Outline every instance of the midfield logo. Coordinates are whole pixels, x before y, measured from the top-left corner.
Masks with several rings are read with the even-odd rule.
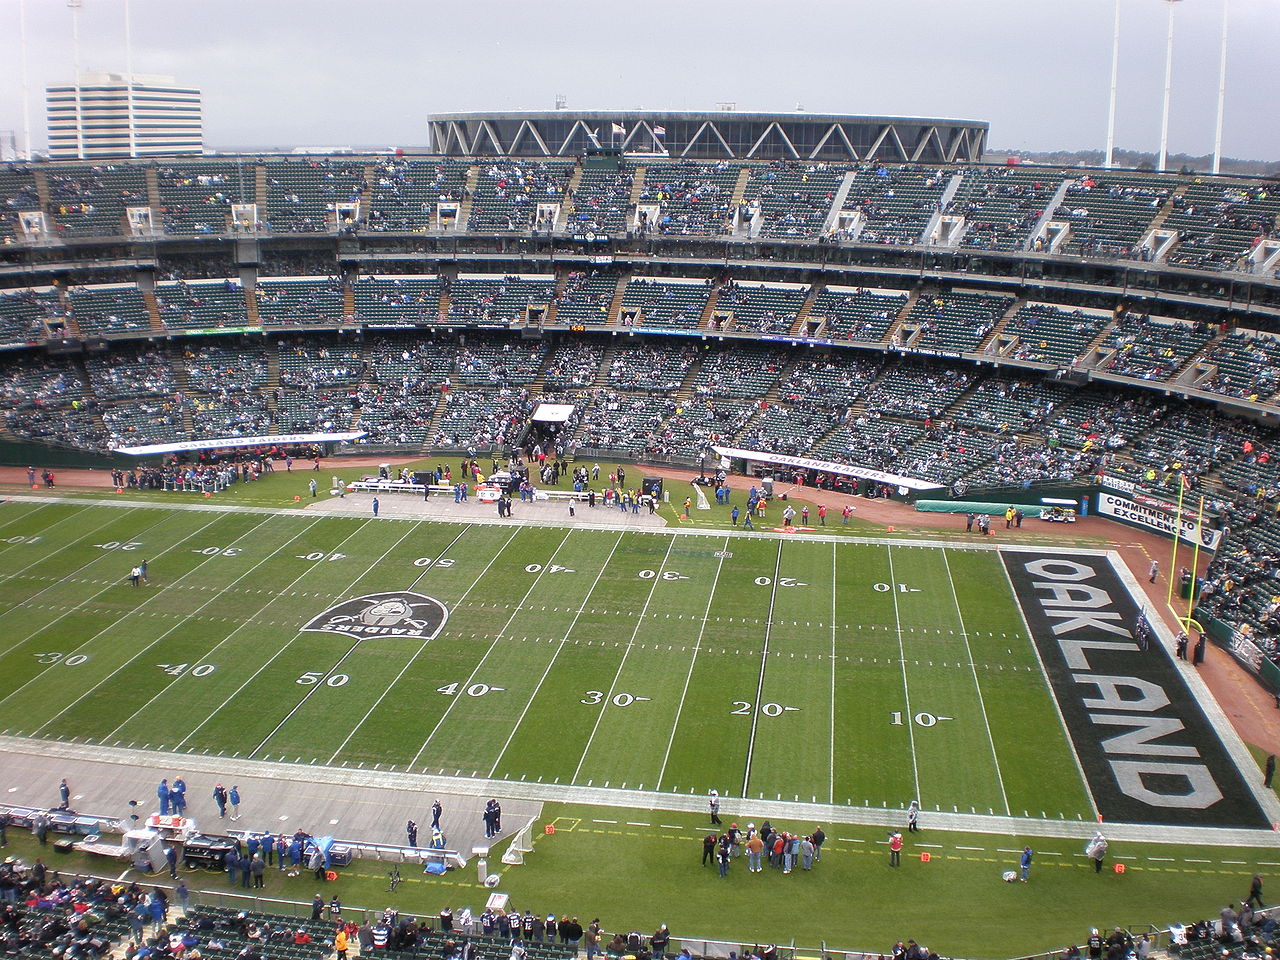
[[[437,599],[411,592],[396,591],[369,595],[343,601],[314,618],[302,628],[302,632],[328,632],[369,639],[393,637],[406,637],[430,640],[437,636],[447,621],[448,609]]]

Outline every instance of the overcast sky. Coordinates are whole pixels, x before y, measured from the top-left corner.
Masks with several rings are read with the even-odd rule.
[[[202,89],[207,149],[311,145],[418,146],[425,143],[425,117],[433,112],[552,108],[557,94],[565,94],[570,108],[704,110],[730,100],[741,110],[791,110],[962,118],[991,121],[990,147],[1033,150],[1102,148],[1105,142],[1114,0],[527,0],[346,0],[132,0],[133,67],[137,73],[172,74],[181,85]],[[1270,161],[1280,157],[1280,127],[1274,87],[1280,38],[1280,0],[1230,0],[1230,55],[1223,154]],[[1222,0],[1183,0],[1177,4],[1170,152],[1208,153],[1213,145]],[[1166,0],[1123,0],[1117,146],[1154,151],[1158,148],[1167,16]],[[65,0],[26,0],[32,145],[45,147],[44,86],[73,76],[72,16]],[[82,0],[81,68],[124,71],[124,0]],[[18,0],[0,0],[0,36],[7,40],[0,64],[0,131],[23,131]]]

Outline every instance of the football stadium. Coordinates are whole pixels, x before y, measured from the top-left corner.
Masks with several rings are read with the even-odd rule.
[[[1280,739],[1280,187],[1273,177],[1169,163],[1075,164],[994,152],[988,121],[874,114],[683,109],[422,111],[418,148],[194,151],[135,116],[196,92],[130,73],[48,88],[49,146],[0,163],[0,765],[0,921],[8,956],[46,958],[545,960],[1055,958],[1267,958],[1280,937],[1270,892],[1280,888],[1280,802],[1271,786]]]

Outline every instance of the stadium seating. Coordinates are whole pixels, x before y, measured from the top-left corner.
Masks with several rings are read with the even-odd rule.
[[[629,164],[625,163],[616,170],[587,167],[583,169],[578,185],[573,195],[572,221],[566,224],[566,230],[572,233],[590,232],[611,235],[625,232],[628,225],[628,210],[634,177]]]
[[[548,390],[564,390],[592,386],[597,379],[604,353],[603,347],[587,341],[566,341],[559,344],[551,351],[544,376],[544,384]]]
[[[786,283],[751,283],[734,281],[724,284],[720,289],[713,315],[715,328],[719,329],[767,334],[785,334],[793,328],[808,293],[808,287],[802,284]],[[731,313],[731,319],[724,316]]]
[[[1164,322],[1130,313],[1119,317],[1102,344],[1102,349],[1116,351],[1106,363],[1106,369],[1110,372],[1129,377],[1164,380],[1168,378],[1209,342],[1213,334],[1208,328],[1179,323]]]
[[[268,371],[265,349],[261,344],[248,340],[232,345],[219,340],[190,347],[185,349],[179,366],[185,371],[189,391],[225,395],[232,393],[257,391],[266,387]]]
[[[52,288],[25,288],[10,292],[0,291],[0,346],[38,343],[46,338],[47,330],[46,321],[56,326],[61,323],[63,308],[57,291]]]
[[[441,157],[427,160],[397,157],[382,162],[375,166],[367,197],[368,211],[364,216],[364,229],[382,232],[423,232],[438,228],[437,214],[439,201],[461,201],[465,193],[469,163]]]
[[[61,164],[45,172],[55,228],[60,236],[71,238],[123,236],[130,232],[125,223],[125,208],[132,206],[145,206],[149,203],[143,167],[126,164],[94,165]]]
[[[758,204],[763,223],[759,235],[765,238],[795,240],[811,239],[820,235],[836,193],[844,177],[844,169],[822,163],[808,163],[797,161],[774,161],[766,165],[751,168],[743,200],[746,205]]]
[[[1163,227],[1179,231],[1179,243],[1167,259],[1174,264],[1214,270],[1238,268],[1259,239],[1275,235],[1280,208],[1280,193],[1273,185],[1251,184],[1223,184],[1219,182],[1193,182],[1186,185],[1184,193],[1173,197],[1173,209],[1164,222]]]
[[[232,213],[231,204],[254,201],[256,164],[237,163],[233,164],[223,161],[185,161],[171,162],[156,168],[156,177],[161,203],[161,223],[165,234],[180,236],[219,234],[225,232]]]
[[[811,319],[825,318],[826,324],[823,334],[826,338],[879,342],[883,339],[908,300],[908,294],[881,290],[872,290],[829,284],[816,298],[809,313]]]
[[[554,277],[543,275],[493,277],[489,276],[461,275],[449,287],[450,304],[448,319],[454,323],[477,324],[511,323],[528,319],[531,305],[547,309],[554,300]]]
[[[300,160],[280,160],[266,162],[267,204],[265,223],[275,233],[308,233],[325,232],[336,227],[335,203],[359,201],[363,189],[364,173],[361,163],[338,157]]]
[[[445,404],[434,441],[435,445],[467,449],[472,446],[482,449],[488,449],[514,442],[529,411],[527,396],[523,391],[503,390],[464,390],[449,390],[445,398]]]
[[[505,159],[501,161],[482,164],[471,206],[468,230],[482,232],[524,231],[533,228],[539,202],[559,204],[563,201],[573,166],[573,161],[561,160],[538,161]]]
[[[122,346],[108,356],[103,355],[86,357],[85,366],[95,394],[100,400],[171,396],[177,391],[177,383],[168,357],[162,350]]]
[[[9,164],[0,164],[0,245],[24,237],[18,222],[20,211],[40,210],[40,199],[33,172],[29,167]]]
[[[555,317],[556,323],[571,325],[603,324],[607,322],[617,283],[617,277],[607,273],[583,272],[571,272],[566,278],[562,292],[556,302]]]
[[[536,379],[547,349],[542,343],[510,340],[497,337],[470,336],[456,350],[453,377],[462,384],[483,384],[507,386],[531,384]]]
[[[945,351],[973,351],[987,337],[1004,314],[1015,302],[1014,298],[980,293],[951,291],[944,294],[924,295],[917,300],[905,322],[918,325],[921,332],[914,345],[926,349]]]
[[[264,327],[275,325],[293,326],[304,325],[340,325],[344,318],[343,288],[340,281],[317,277],[281,279],[260,279],[254,292],[259,316]]]
[[[657,224],[645,224],[646,228],[663,234],[689,236],[712,236],[727,232],[727,225],[732,215],[731,203],[740,167],[726,160],[713,164],[655,164],[647,166],[644,184],[639,197],[640,203],[655,203],[659,205],[660,211]]]
[[[1079,255],[1099,255],[1115,257],[1133,257],[1139,243],[1169,197],[1176,182],[1164,177],[1105,173],[1080,175],[1069,186],[1062,204],[1054,215],[1070,224],[1071,234],[1061,252]]]
[[[859,237],[860,242],[891,244],[917,244],[935,212],[939,210],[943,193],[950,179],[950,173],[937,169],[925,170],[908,165],[899,167],[879,164],[859,170],[843,205],[846,211],[861,211],[867,220]]]
[[[967,168],[964,172],[964,179],[948,211],[965,217],[966,228],[960,242],[962,247],[980,250],[1009,251],[1023,249],[1039,219],[1064,177],[1061,172],[1042,168],[1004,165]]]
[[[1203,389],[1226,396],[1255,401],[1272,399],[1280,387],[1280,342],[1271,335],[1259,332],[1238,330],[1224,337],[1208,351],[1204,360],[1216,366],[1216,374],[1199,386]]]
[[[428,325],[440,322],[440,279],[435,276],[375,277],[361,277],[354,287],[354,298],[357,320],[375,327]]]
[[[688,365],[695,355],[687,348],[681,350],[665,349],[655,346],[630,346],[618,349],[612,358],[606,380],[612,386],[619,389],[656,393],[673,393],[682,383]]]
[[[1057,364],[1072,364],[1080,361],[1085,348],[1112,321],[1110,315],[1094,311],[1070,310],[1050,304],[1030,303],[1021,306],[1004,329],[1005,336],[1016,335],[1019,341],[1013,355],[1018,358]]]
[[[758,398],[767,394],[775,384],[787,365],[789,355],[787,351],[740,344],[706,353],[692,385],[695,393],[704,396]]]
[[[155,284],[155,297],[162,325],[168,330],[208,330],[222,328],[243,328],[249,326],[245,293],[238,282],[230,280],[209,280],[205,281],[165,281]]]
[[[137,334],[149,331],[151,324],[145,302],[136,286],[131,284],[72,287],[69,294],[70,312],[81,335]]]
[[[642,328],[665,329],[695,329],[700,321],[712,287],[705,281],[634,277],[627,283],[622,300],[623,324]]]

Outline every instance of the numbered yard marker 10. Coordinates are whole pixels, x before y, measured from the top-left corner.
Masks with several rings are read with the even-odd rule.
[[[917,725],[924,727],[932,727],[941,721],[952,721],[954,718],[946,716],[939,716],[925,712],[921,712],[914,715],[911,719]],[[891,725],[904,725],[903,715],[902,712],[891,712]]]
[[[890,592],[893,588],[890,583],[879,582],[872,585],[873,590],[877,592]],[[921,592],[920,588],[911,588],[903,582],[896,585],[899,593],[906,593]]]

